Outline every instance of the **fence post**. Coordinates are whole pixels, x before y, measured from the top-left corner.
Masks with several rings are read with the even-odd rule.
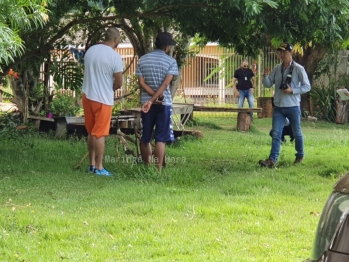
[[[226,85],[225,76],[224,59],[220,58],[219,61],[219,68],[221,68],[221,70],[219,72],[219,83],[218,88],[219,88],[218,92],[219,94],[218,101],[220,105],[225,103],[225,87]]]
[[[262,83],[261,78],[261,56],[259,53],[258,58],[258,63],[257,61],[258,65],[257,67],[258,73],[258,97],[262,96],[261,95],[261,87]]]

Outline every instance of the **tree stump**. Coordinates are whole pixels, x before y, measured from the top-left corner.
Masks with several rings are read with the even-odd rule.
[[[64,138],[66,136],[67,132],[67,122],[65,117],[54,117],[54,121],[56,122],[56,129],[55,134],[56,138]]]
[[[260,97],[257,99],[258,107],[262,108],[262,112],[259,112],[258,114],[258,118],[271,118],[273,114],[273,110],[272,97]]]
[[[346,111],[347,105],[347,101],[337,100],[336,103],[336,124],[345,124],[346,118],[347,120]]]
[[[237,131],[240,131],[245,132],[249,130],[251,126],[251,116],[249,112],[240,112],[238,113],[237,122]]]

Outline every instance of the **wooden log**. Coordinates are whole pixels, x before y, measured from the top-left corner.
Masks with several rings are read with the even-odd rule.
[[[261,108],[235,108],[229,107],[231,108],[225,107],[214,107],[198,106],[194,106],[194,107],[193,111],[197,111],[212,112],[253,112],[257,113],[262,112],[263,109]]]
[[[244,112],[240,112],[238,113],[237,122],[237,131],[240,131],[245,132],[249,130],[251,126],[251,117],[250,113]]]
[[[273,110],[272,97],[260,97],[257,99],[258,107],[263,109],[259,112],[258,113],[258,118],[271,118],[273,114]]]
[[[346,113],[347,101],[337,100],[336,103],[336,124],[345,124],[346,118],[347,118]]]
[[[54,122],[54,119],[40,116],[32,116],[28,115],[28,119],[42,120],[47,121]]]
[[[191,135],[196,137],[200,139],[203,138],[203,133],[201,131],[197,130],[183,130],[182,133],[182,135]]]
[[[27,126],[21,125],[20,125],[16,127],[16,130],[21,131],[22,130],[26,130],[27,128]]]
[[[75,166],[76,169],[80,167],[81,164],[84,160],[89,154],[89,152],[87,152],[82,158]]]

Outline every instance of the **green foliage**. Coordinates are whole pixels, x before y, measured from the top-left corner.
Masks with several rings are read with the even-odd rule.
[[[132,108],[141,107],[140,94],[141,91],[138,82],[138,77],[135,75],[128,75],[124,76],[124,88],[126,88],[127,92],[124,96],[117,98],[116,102],[113,108],[112,114],[115,115],[119,115],[119,111],[122,110]]]
[[[332,75],[331,68],[334,66],[336,69],[338,65],[337,55],[333,50],[329,50],[324,58],[318,63],[316,71],[314,73],[314,80],[319,79],[323,76],[327,76],[327,77],[331,78],[331,73]]]
[[[24,49],[23,41],[19,35],[19,30],[28,30],[32,28],[37,28],[42,27],[45,22],[45,18],[47,18],[47,10],[44,5],[51,1],[34,0],[20,1],[2,0],[0,3],[0,63],[8,63],[13,60],[15,56],[23,54]]]
[[[18,113],[5,113],[0,115],[0,129],[9,128],[14,128],[20,124],[22,120]]]
[[[339,77],[335,79],[330,79],[329,85],[325,86],[322,84],[317,84],[313,86],[310,95],[313,101],[315,116],[326,121],[335,122],[336,118],[336,102],[338,98],[338,93],[337,95],[336,90],[345,87],[349,87],[349,75],[345,74],[339,76]]]
[[[269,37],[281,40],[286,39],[293,42],[297,42],[307,46],[310,42],[314,45],[320,45],[326,47],[332,47],[347,39],[349,35],[347,30],[349,13],[349,3],[345,0],[332,1],[320,0],[322,1],[315,0],[305,1],[303,0],[289,1],[278,0],[279,6],[275,9],[267,6],[260,15],[256,18],[257,23],[260,27]]]
[[[22,134],[17,131],[16,127],[22,123],[22,119],[19,113],[6,113],[1,115],[0,116],[0,138],[6,140],[15,140]]]
[[[181,31],[190,35],[197,35],[208,41],[215,42],[219,42],[222,46],[229,47],[234,47],[237,52],[242,55],[253,55],[258,54],[260,48],[265,46],[265,37],[262,32],[261,27],[256,21],[256,17],[265,17],[264,9],[268,8],[272,10],[277,6],[276,1],[259,1],[250,0],[248,1],[208,1],[206,7],[203,3],[201,8],[188,8],[175,15],[174,20],[179,22],[181,26]]]
[[[52,97],[53,96],[49,94],[49,89],[44,87],[43,83],[38,83],[34,85],[29,89],[29,114],[38,114],[40,111],[40,115],[41,115],[45,116],[46,114],[41,113],[46,111],[42,108],[45,108],[45,102],[47,105]]]
[[[279,262],[304,261],[309,255],[320,213],[336,179],[346,173],[349,168],[346,156],[349,139],[346,134],[348,126],[340,126],[320,121],[315,123],[303,122],[303,131],[306,136],[306,158],[300,166],[291,166],[294,159],[294,144],[287,143],[282,145],[282,161],[278,168],[268,169],[258,167],[258,160],[267,157],[270,151],[271,139],[269,133],[272,119],[255,119],[253,131],[245,133],[232,131],[232,118],[219,115],[197,119],[201,123],[211,123],[212,126],[204,125],[194,126],[205,134],[203,139],[182,137],[178,145],[167,147],[167,156],[180,161],[170,163],[160,174],[152,168],[127,162],[115,163],[105,163],[106,167],[114,173],[113,177],[98,177],[86,173],[88,159],[83,162],[80,170],[75,170],[74,166],[86,152],[86,141],[60,140],[44,137],[23,136],[15,140],[1,140],[2,167],[0,171],[1,210],[0,223],[3,236],[7,242],[1,248],[2,261],[12,261],[151,261],[262,261]],[[115,156],[115,139],[110,135],[106,140],[105,155]]]
[[[80,109],[76,102],[76,98],[72,96],[72,95],[65,91],[64,93],[57,92],[52,102],[51,102],[49,111],[55,116],[76,116]]]
[[[5,78],[5,82],[3,87],[2,88],[0,92],[2,93],[2,97],[6,99],[14,97],[13,96],[13,92],[11,88],[11,81],[9,76],[6,76]]]
[[[44,87],[42,83],[40,83],[36,85],[35,88],[30,89],[29,92],[29,100],[32,101],[38,101],[36,100],[41,99],[45,97],[44,91]]]
[[[314,85],[311,90],[310,95],[312,99],[314,107],[314,113],[317,118],[332,122],[334,122],[336,118],[336,108],[335,104],[336,98],[336,89],[337,89],[334,84],[328,87],[326,87],[322,85]]]
[[[50,69],[50,74],[53,75],[53,79],[57,85],[62,87],[66,89],[74,90],[80,92],[82,87],[83,79],[83,65],[75,61],[69,50],[61,50],[53,55],[53,60]]]

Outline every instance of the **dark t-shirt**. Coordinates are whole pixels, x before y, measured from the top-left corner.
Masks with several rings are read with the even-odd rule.
[[[234,74],[234,78],[236,78],[238,82],[236,87],[238,91],[239,90],[247,90],[253,87],[252,85],[251,78],[255,76],[252,70],[248,68],[243,70],[244,69],[240,68],[236,70]]]

